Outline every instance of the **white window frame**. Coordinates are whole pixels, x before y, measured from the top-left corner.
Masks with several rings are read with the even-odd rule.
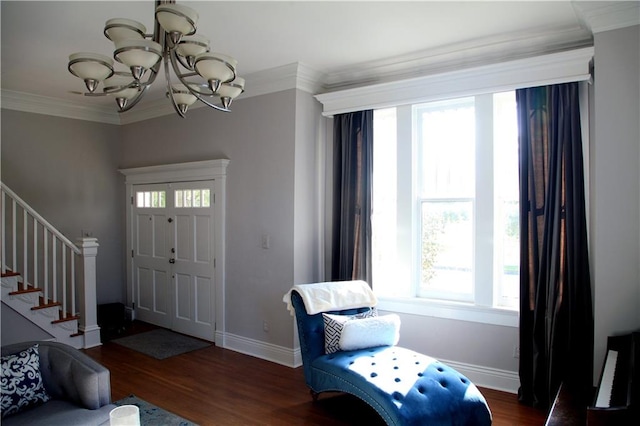
[[[594,55],[594,47],[584,48],[493,64],[390,82],[326,93],[315,96],[323,104],[323,115],[329,117],[338,114],[368,109],[377,109],[481,94],[501,92],[522,88],[579,81],[587,81],[591,79],[590,65]],[[513,310],[461,303],[395,297],[397,298],[380,298],[378,307],[380,310],[514,327],[519,326],[519,313]],[[407,278],[399,270],[398,280]],[[398,156],[407,155],[403,150],[399,149]],[[588,164],[587,156],[584,162]]]
[[[497,306],[495,294],[496,289],[493,278],[494,252],[484,247],[480,247],[481,240],[492,240],[494,226],[493,173],[493,94],[476,95],[474,101],[477,116],[476,129],[484,134],[477,136],[475,195],[472,200],[474,213],[473,218],[473,256],[474,270],[471,300],[456,300],[441,298],[436,295],[418,297],[417,290],[420,274],[420,202],[422,198],[418,196],[419,150],[415,131],[417,123],[415,113],[418,105],[405,105],[396,107],[397,178],[397,230],[399,235],[410,235],[410,238],[399,239],[397,247],[397,275],[409,283],[407,292],[414,296],[403,297],[379,295],[379,309],[396,312],[494,324],[514,327],[518,327],[518,311],[513,309]],[[485,204],[481,209],[477,207],[478,202]],[[375,292],[377,284],[374,277],[373,287]],[[478,126],[481,121],[490,124]],[[479,269],[478,265],[486,265]]]

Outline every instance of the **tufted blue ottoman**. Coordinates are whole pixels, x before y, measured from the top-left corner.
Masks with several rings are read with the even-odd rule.
[[[490,425],[492,420],[491,413],[485,399],[474,384],[460,373],[433,358],[399,346],[386,346],[325,354],[324,343],[324,325],[321,313],[313,315],[307,314],[302,298],[296,291],[291,291],[291,302],[295,310],[301,349],[305,379],[315,400],[318,393],[328,391],[339,391],[351,394],[361,399],[374,408],[388,425]],[[357,314],[369,308],[328,312],[343,315]]]

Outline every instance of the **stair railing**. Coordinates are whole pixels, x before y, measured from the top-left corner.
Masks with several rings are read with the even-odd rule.
[[[22,282],[18,290],[26,291],[30,285],[41,290],[44,303],[60,304],[62,320],[80,315],[79,329],[86,334],[91,333],[91,340],[100,344],[97,322],[96,279],[97,238],[80,238],[77,245],[72,242],[3,183],[1,183],[0,206],[0,229],[2,233],[1,244],[2,249],[1,266],[3,275],[9,270],[22,274]],[[86,348],[95,345],[90,342]]]

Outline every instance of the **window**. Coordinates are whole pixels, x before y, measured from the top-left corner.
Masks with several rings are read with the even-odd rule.
[[[141,208],[166,208],[166,200],[165,191],[138,191],[136,194],[136,207]]]
[[[175,208],[206,208],[211,206],[210,201],[210,189],[186,189],[182,190],[175,190]]]
[[[506,92],[376,110],[374,115],[373,246],[373,288],[382,299],[412,301],[425,305],[432,304],[511,311],[517,319],[519,288],[518,149],[515,92]]]

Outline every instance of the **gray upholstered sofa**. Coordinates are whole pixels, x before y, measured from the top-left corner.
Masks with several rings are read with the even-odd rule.
[[[117,406],[111,404],[110,371],[82,352],[70,346],[60,343],[43,341],[33,342],[16,343],[1,348],[2,356],[15,354],[25,350],[37,343],[40,357],[40,370],[44,386],[51,399],[42,404],[2,418],[2,426],[23,425],[95,425],[108,424],[110,411]]]

